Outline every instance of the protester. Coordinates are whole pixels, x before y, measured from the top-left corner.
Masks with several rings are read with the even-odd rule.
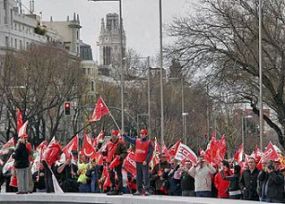
[[[230,166],[228,161],[223,160],[222,162],[221,169],[215,176],[214,179],[214,184],[217,190],[217,197],[220,198],[228,198],[229,196],[229,194],[228,189],[230,184],[228,180],[224,179],[225,175],[226,177],[231,175]]]
[[[186,160],[184,165],[181,168],[182,172],[181,179],[181,184],[182,196],[195,196],[194,179],[189,173],[189,169],[190,170],[192,166],[192,162],[190,160]]]
[[[253,157],[249,157],[247,162],[248,168],[243,172],[241,177],[240,184],[243,195],[243,199],[248,200],[253,200],[258,201],[259,199],[259,197],[257,193],[257,179],[259,172],[259,171],[256,167],[256,163],[254,158]]]
[[[182,170],[178,167],[180,167],[178,160],[174,159],[171,160],[171,165],[170,170],[168,174],[169,191],[168,194],[171,195],[176,196],[180,196],[182,195],[181,184],[181,178]]]
[[[39,170],[34,172],[32,175],[33,180],[34,184],[34,191],[37,192],[46,192],[45,177],[44,167],[42,163],[40,163],[39,166]]]
[[[98,182],[101,175],[101,167],[98,165],[97,164],[96,159],[92,159],[90,162],[89,167],[86,173],[86,176],[89,178],[90,182],[90,189],[92,193],[99,193],[100,191],[99,187],[99,183]]]
[[[284,178],[282,174],[277,170],[274,168],[276,168],[273,162],[274,161],[269,161],[266,167],[260,172],[258,176],[258,180],[260,183],[260,188],[259,195],[262,201],[277,203],[281,202],[283,201],[284,185]]]
[[[28,193],[29,189],[29,153],[26,147],[26,143],[25,139],[21,138],[19,138],[18,141],[15,151],[13,155],[14,160],[14,165],[16,170],[17,182],[18,190],[17,194],[24,194]]]
[[[106,162],[108,163],[109,169],[109,173],[111,184],[111,190],[106,194],[109,195],[121,195],[123,194],[123,190],[122,169],[122,165],[123,161],[127,155],[127,150],[126,146],[123,141],[119,138],[119,131],[117,130],[112,130],[112,137],[108,143],[107,145],[106,152],[107,157]],[[116,187],[116,181],[115,176],[117,176],[117,181],[118,185]],[[112,162],[113,166],[111,168],[111,164]]]
[[[78,177],[77,181],[79,185],[79,192],[83,192],[88,193],[86,192],[91,192],[89,180],[87,176],[86,175],[87,169],[88,171],[88,166],[89,166],[87,157],[84,155],[80,155],[80,162],[78,164],[78,168],[77,173]]]
[[[159,156],[159,163],[155,165],[152,171],[151,180],[152,185],[154,190],[154,193],[160,195],[168,195],[168,181],[167,183],[168,178],[168,174],[170,170],[170,164],[167,159],[167,155],[165,153],[161,153]]]
[[[58,175],[59,181],[59,183],[61,187],[64,192],[78,192],[79,190],[79,186],[77,182],[77,177],[78,177],[77,173],[78,169],[77,163],[78,159],[78,152],[76,151],[72,151],[72,156],[71,158],[67,158],[63,163],[59,162],[56,164],[55,168]]]
[[[216,169],[205,161],[203,158],[199,158],[196,165],[190,168],[189,173],[195,180],[195,193],[197,197],[211,197],[212,195],[211,191],[212,185],[212,178],[213,174],[216,172]]]
[[[223,171],[222,173],[222,177],[226,180],[228,180],[230,184],[229,185],[228,189],[229,193],[229,198],[234,199],[241,199],[241,195],[240,182],[239,184],[240,179],[240,175],[241,167],[239,165],[235,165],[234,167],[234,171],[233,175],[230,175],[226,176]]]
[[[134,194],[135,195],[140,195],[144,194],[145,195],[149,195],[150,185],[150,180],[149,182],[150,177],[149,172],[149,164],[151,160],[153,152],[154,149],[152,144],[148,137],[148,133],[146,129],[142,129],[140,132],[140,138],[136,138],[127,136],[124,136],[125,140],[129,142],[134,145],[135,145],[135,158],[136,166],[137,176],[136,176],[137,190]]]

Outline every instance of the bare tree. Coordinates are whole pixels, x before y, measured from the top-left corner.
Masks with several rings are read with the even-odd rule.
[[[11,124],[13,124],[11,132],[15,132],[16,117],[15,113],[16,107],[22,110],[24,120],[29,120],[29,134],[34,143],[38,143],[41,138],[50,138],[56,135],[62,137],[66,137],[61,129],[63,128],[62,124],[63,114],[63,105],[64,101],[70,101],[79,100],[85,90],[85,85],[80,67],[79,59],[69,56],[66,50],[49,45],[33,45],[28,50],[19,52],[7,53],[4,62],[3,71],[1,77],[0,89],[4,96],[4,103],[9,113],[8,120],[12,119]]]
[[[183,61],[183,66],[188,66],[189,71],[199,71],[204,74],[210,82],[223,91],[234,93],[234,100],[245,99],[250,102],[255,113],[259,115],[258,97],[259,87],[258,82],[259,74],[258,69],[259,65],[258,60],[258,0],[201,0],[201,7],[197,11],[197,15],[188,17],[175,19],[169,29],[169,35],[178,39],[172,47],[168,49],[168,54],[175,56]],[[268,125],[276,131],[280,143],[284,148],[285,144],[283,133],[285,128],[285,103],[284,93],[285,71],[285,64],[284,45],[285,37],[283,29],[285,20],[285,2],[277,0],[263,1],[263,19],[262,28],[263,36],[262,41],[263,45],[262,49],[263,53],[263,79],[264,101],[277,115],[278,123],[272,122],[274,121],[265,115],[264,118]]]

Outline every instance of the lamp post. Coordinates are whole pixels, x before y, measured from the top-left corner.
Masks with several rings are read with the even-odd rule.
[[[163,96],[164,98],[163,89],[163,61],[162,44],[162,10],[162,0],[159,0],[159,23],[160,41],[160,84],[161,106],[161,145],[164,145],[164,103]]]
[[[262,0],[259,0],[259,90],[260,109],[259,121],[260,125],[260,148],[262,151],[263,147],[263,96],[262,83],[263,85],[262,78]]]
[[[121,132],[124,133],[124,62],[123,64],[124,56],[123,39],[123,35],[122,18],[122,5],[121,0],[90,0],[88,1],[101,2],[106,1],[110,2],[115,1],[119,2],[119,9],[120,27],[120,38],[121,56],[120,62],[121,72],[121,107]]]

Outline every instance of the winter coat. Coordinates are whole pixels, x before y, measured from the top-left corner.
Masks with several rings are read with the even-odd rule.
[[[189,171],[189,173],[195,180],[195,192],[204,191],[211,191],[212,187],[212,176],[216,171],[216,169],[210,165],[205,165],[201,167],[198,166],[198,167],[193,166]]]
[[[228,193],[229,187],[230,182],[227,180],[223,178],[222,173],[222,172],[219,172],[215,175],[214,180],[214,184],[217,190],[218,194],[218,198],[228,198],[229,196],[229,191]],[[229,172],[224,172],[223,171],[224,176],[230,176],[231,173],[228,171]]]
[[[274,171],[270,173],[267,173],[263,171],[262,170],[258,176],[258,179],[260,187],[258,192],[263,201],[274,202],[281,202],[283,201],[284,183],[284,179],[283,175],[279,172],[278,171]]]
[[[22,143],[19,143],[15,150],[14,155],[13,153],[13,158],[15,159],[14,163],[14,167],[17,169],[25,168],[29,167],[29,155],[28,151],[26,147],[26,144]]]
[[[241,189],[243,193],[243,198],[246,200],[254,200],[258,201],[259,199],[259,197],[257,193],[257,179],[259,172],[259,171],[256,167],[252,172],[248,169],[243,172],[241,177],[240,184]]]

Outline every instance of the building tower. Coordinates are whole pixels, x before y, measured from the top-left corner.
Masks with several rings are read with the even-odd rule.
[[[99,45],[99,74],[110,76],[117,78],[119,77],[120,73],[121,47],[120,36],[121,38],[120,31],[120,26],[119,15],[115,13],[110,13],[106,15],[106,22],[102,17],[101,24],[101,29],[100,33],[98,47]],[[125,53],[126,45],[126,38],[125,33],[123,28],[123,34],[122,38],[123,44],[123,53]]]

